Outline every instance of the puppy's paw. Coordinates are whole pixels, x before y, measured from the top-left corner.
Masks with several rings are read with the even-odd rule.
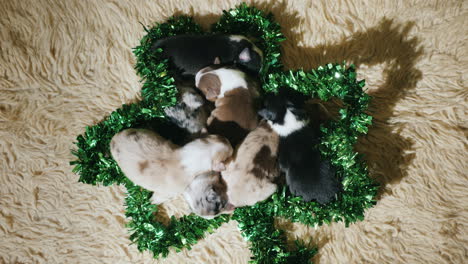
[[[160,199],[163,197],[159,197],[154,193],[153,193],[150,199],[151,204],[155,204],[158,205],[164,202],[166,200],[164,199]]]
[[[217,163],[213,163],[212,168],[213,171],[217,171],[218,172],[226,170],[226,167],[224,163],[220,162],[215,162]]]

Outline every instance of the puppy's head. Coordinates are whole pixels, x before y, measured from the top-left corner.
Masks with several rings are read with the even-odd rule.
[[[195,78],[195,82],[196,86],[205,96],[207,100],[214,102],[218,98],[223,97],[225,92],[239,87],[248,88],[248,86],[246,74],[237,68],[232,66],[220,65],[211,65],[213,66],[206,67],[202,69],[196,74]]]
[[[234,62],[249,72],[254,74],[258,74],[261,69],[263,61],[263,52],[254,44],[246,37],[241,35],[230,35],[229,38],[231,44],[237,51],[236,59],[234,57]]]
[[[228,202],[227,189],[227,185],[218,172],[209,171],[211,172],[204,173],[197,176],[186,189],[184,193],[184,196],[192,211],[199,216],[209,219],[213,218],[218,215],[224,213],[232,213],[234,206]]]
[[[291,129],[297,129],[300,125],[308,120],[308,118],[304,107],[307,97],[301,93],[291,89],[280,88],[278,94],[270,93],[265,96],[263,108],[257,113],[271,125],[273,129],[281,135],[285,134],[284,129],[288,130],[289,134]]]

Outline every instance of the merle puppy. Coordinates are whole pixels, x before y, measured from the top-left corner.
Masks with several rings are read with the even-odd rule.
[[[152,49],[163,48],[163,57],[169,59],[170,66],[176,70],[177,77],[187,80],[192,80],[197,72],[204,67],[214,64],[220,64],[234,63],[246,70],[254,74],[258,74],[262,66],[263,54],[261,50],[245,37],[240,35],[227,35],[216,34],[212,35],[178,35],[158,40],[153,44]]]
[[[319,122],[310,119],[304,109],[306,98],[303,94],[290,89],[281,88],[277,95],[273,94],[267,94],[264,103],[264,108],[259,111],[259,115],[266,119],[271,126],[280,136],[278,151],[278,160],[280,168],[286,175],[286,182],[289,186],[289,190],[294,194],[302,197],[304,201],[308,201],[315,200],[322,204],[326,203],[332,200],[340,189],[340,185],[335,176],[335,172],[329,161],[322,158],[318,148],[320,133]]]

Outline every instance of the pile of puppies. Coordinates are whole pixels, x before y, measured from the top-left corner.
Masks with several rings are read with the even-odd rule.
[[[244,36],[232,35],[180,35],[159,40],[153,46],[154,50],[161,48],[163,57],[168,59],[180,97],[176,105],[165,109],[167,120],[185,133],[184,141],[171,140],[171,133],[164,136],[148,129],[126,129],[114,136],[110,146],[113,157],[127,177],[136,184],[153,192],[152,203],[160,204],[182,194],[193,212],[205,218],[211,218],[222,213],[230,213],[237,207],[252,205],[267,198],[275,192],[283,174],[291,192],[302,197],[306,201],[316,200],[320,203],[326,203],[333,199],[340,188],[333,169],[328,161],[321,158],[317,147],[320,135],[319,125],[323,115],[318,107],[311,114],[305,111],[306,97],[291,89],[281,88],[278,94],[267,94],[262,96],[259,86],[258,75],[262,66],[263,54],[253,43]]]

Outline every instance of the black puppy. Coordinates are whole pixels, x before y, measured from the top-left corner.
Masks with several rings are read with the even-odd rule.
[[[152,49],[163,48],[163,57],[169,59],[170,66],[176,71],[177,77],[187,80],[192,80],[198,71],[207,66],[214,64],[226,64],[233,63],[254,74],[258,74],[262,66],[263,52],[244,36],[236,35],[224,35],[216,34],[214,35],[178,35],[158,40],[153,44]]]
[[[341,187],[335,176],[335,172],[328,160],[322,159],[320,152],[318,148],[320,133],[319,121],[310,119],[304,109],[306,97],[300,93],[290,89],[286,89],[282,88],[277,95],[273,94],[267,94],[264,103],[264,108],[259,111],[259,115],[266,119],[273,129],[279,134],[280,138],[278,152],[278,156],[280,168],[286,175],[286,182],[289,186],[289,190],[294,194],[302,197],[304,201],[308,201],[315,200],[321,204],[326,203],[333,199]]]

